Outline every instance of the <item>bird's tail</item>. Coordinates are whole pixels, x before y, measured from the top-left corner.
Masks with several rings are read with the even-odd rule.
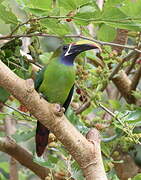
[[[35,141],[36,139],[36,152],[38,157],[40,157],[43,153],[48,143],[49,133],[50,133],[49,129],[48,129],[38,121],[37,123],[36,134]]]

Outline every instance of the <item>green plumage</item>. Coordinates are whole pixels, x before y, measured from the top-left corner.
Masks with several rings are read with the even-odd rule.
[[[58,58],[55,58],[54,60],[53,58],[45,70],[43,76],[43,80],[39,88],[39,92],[40,92],[46,97],[49,102],[54,103],[58,103],[62,105],[63,105],[66,100],[73,85],[75,80],[75,74],[74,67],[72,66],[67,66],[59,62]]]
[[[75,79],[75,70],[74,66],[68,66],[61,63],[60,64],[58,53],[55,53],[50,60],[49,64],[40,72],[39,73],[37,81],[38,92],[42,93],[44,97],[45,98],[51,103],[57,103],[61,105],[63,105],[65,102],[74,83]]]

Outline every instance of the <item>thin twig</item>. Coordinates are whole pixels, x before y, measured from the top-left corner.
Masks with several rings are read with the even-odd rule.
[[[77,109],[76,108],[75,114],[79,114],[86,110],[90,105],[91,104],[90,101],[91,100],[88,101],[81,106]]]
[[[98,43],[101,45],[106,45],[113,46],[122,47],[128,49],[133,50],[139,53],[141,53],[141,50],[138,49],[134,46],[130,46],[124,45],[113,43],[101,41],[94,39],[90,38],[80,35],[65,35],[64,38],[78,38],[87,40]],[[7,39],[17,38],[26,37],[40,36],[45,37],[52,37],[62,39],[60,36],[47,34],[45,33],[35,33],[33,34],[28,34],[14,35],[10,36],[10,35],[5,36],[1,36],[0,39],[0,40]]]
[[[31,116],[26,113],[23,112],[17,109],[12,107],[7,104],[3,103],[4,106],[9,108],[19,113],[24,116],[27,116],[31,118]]]
[[[135,65],[137,60],[138,60],[139,54],[135,54],[137,55],[132,59],[132,63],[131,64],[125,71],[125,72],[128,76],[132,70],[133,69]]]
[[[99,103],[99,106],[109,114],[113,117],[116,118],[116,115],[111,111],[103,105]]]
[[[99,102],[99,106],[113,117],[124,127],[122,128],[123,132],[124,132],[130,137],[131,137],[134,142],[140,144],[140,143],[136,138],[132,136],[132,132],[133,126],[131,130],[130,128],[126,123],[125,121],[125,123],[121,121],[121,119],[117,117],[117,115],[112,112],[107,108],[101,104]]]
[[[35,18],[31,18],[26,21],[22,23],[17,25],[14,30],[10,33],[10,37],[11,36],[22,26],[30,23],[31,22],[39,21],[40,20],[49,18],[58,19],[67,18],[67,16],[42,16],[44,17]]]
[[[28,37],[40,36],[45,37],[52,37],[61,39],[62,38],[56,35],[52,35],[44,33],[35,33],[33,34],[23,34],[19,35],[21,34],[17,35],[15,35],[9,36],[11,35],[2,36],[1,35],[0,40],[11,39],[15,38]]]
[[[117,119],[117,115],[116,115],[110,110],[100,103],[99,102],[99,106],[109,114],[113,117],[123,126],[124,126],[124,124],[118,117]]]
[[[16,66],[16,67],[21,69],[27,72],[28,72],[28,70],[21,66],[11,61],[8,61],[8,63],[13,65]]]
[[[138,53],[134,50],[132,51],[125,57],[123,59],[115,68],[112,72],[109,77],[109,80],[113,80],[111,79],[113,78],[115,74],[117,74],[124,62],[125,62],[137,54]]]
[[[139,68],[137,71],[134,76],[132,80],[131,89],[132,90],[136,90],[136,88],[139,82],[141,75],[141,64]]]
[[[42,65],[37,63],[30,59],[27,59],[28,62],[33,64],[41,69],[42,68],[44,67]]]
[[[52,18],[53,19],[63,19],[72,17],[70,18],[78,20],[79,19],[80,19],[84,21],[88,21],[88,19],[80,18],[72,16],[69,15],[69,14],[66,16],[46,16],[40,17],[36,18],[38,17],[31,18],[26,21],[22,23],[17,25],[15,29],[11,32],[10,36],[16,32],[21,26],[28,24],[31,22],[39,21],[40,20]],[[117,22],[115,23],[120,22],[126,22],[134,20],[137,20],[141,18],[137,18],[131,19],[132,18],[127,18],[119,21],[108,20],[109,23],[110,22]],[[105,19],[104,19],[96,18],[98,19],[94,18],[90,18],[92,19],[89,19],[89,21],[93,21],[97,22],[101,23],[99,22],[108,21]],[[103,1],[101,4],[102,6]],[[103,7],[99,8],[102,9],[102,8]]]
[[[94,39],[90,38],[80,35],[66,35],[63,37],[77,38],[79,38],[87,40],[98,43],[102,45],[106,45],[113,46],[122,47],[133,50],[137,52],[141,53],[141,50],[137,49],[136,47],[132,46],[123,45],[114,43],[106,42]]]

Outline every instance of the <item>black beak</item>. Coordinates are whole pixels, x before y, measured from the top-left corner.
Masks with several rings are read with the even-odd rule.
[[[76,55],[80,54],[80,53],[88,50],[95,49],[96,51],[96,53],[100,53],[101,51],[100,45],[99,47],[98,45],[94,43],[90,43],[88,44],[71,44],[71,45],[70,49],[68,53],[71,54],[75,54]]]

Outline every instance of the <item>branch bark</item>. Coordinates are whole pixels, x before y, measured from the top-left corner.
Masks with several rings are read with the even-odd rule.
[[[15,119],[12,118],[7,115],[4,120],[5,130],[6,135],[9,136],[10,136],[16,132],[16,128],[15,127],[16,123]],[[17,162],[12,156],[10,159],[10,175],[9,180],[18,180],[18,171]]]
[[[136,90],[136,88],[140,80],[141,74],[141,65],[135,74],[132,80],[131,89],[132,90]]]
[[[141,50],[140,50],[134,46],[131,46],[119,44],[115,43],[107,42],[102,41],[91,38],[86,37],[81,35],[65,35],[64,38],[75,38],[87,40],[98,43],[98,44],[103,45],[113,46],[117,47],[121,47],[127,49],[133,50],[139,53],[141,53]],[[36,36],[43,37],[51,37],[55,38],[62,39],[60,36],[47,34],[45,33],[35,33],[31,34],[22,34],[12,35],[8,35],[0,37],[0,40],[4,40],[16,38],[27,37],[32,37]]]
[[[60,110],[56,104],[50,104],[46,101],[45,100],[40,98],[39,94],[34,90],[34,85],[32,79],[24,80],[20,78],[9,69],[5,64],[0,61],[0,86],[2,86],[6,89],[22,103],[30,112],[33,115],[44,125],[50,129],[54,134],[64,145],[69,152],[78,163],[82,169],[86,178],[86,180],[91,180],[87,178],[92,174],[93,180],[107,180],[104,168],[101,168],[101,172],[99,172],[99,167],[103,167],[102,161],[101,157],[99,157],[100,151],[100,149],[97,150],[97,146],[94,146],[94,144],[87,140],[82,134],[78,132],[74,126],[69,122],[63,114],[64,113],[60,113]],[[101,161],[98,160],[96,161],[97,158],[101,158]],[[94,172],[98,172],[98,174],[92,173]]]
[[[134,97],[131,93],[131,81],[128,77],[126,73],[124,71],[120,71],[114,79],[113,77],[113,81],[116,86],[117,87],[119,91],[125,99],[129,104],[136,103],[136,101]]]
[[[28,168],[32,171],[38,176],[42,179],[45,179],[46,175],[47,177],[50,171],[46,168],[41,166],[34,162],[33,163],[33,158],[31,154],[27,151],[15,143],[16,142],[11,139],[11,138],[7,136],[5,139],[0,139],[0,151],[4,152],[11,156],[19,162],[24,166]]]

